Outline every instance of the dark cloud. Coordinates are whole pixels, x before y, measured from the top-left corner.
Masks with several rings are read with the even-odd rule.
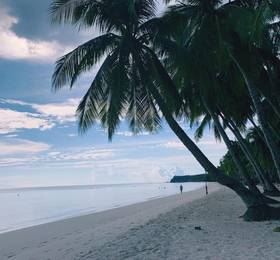
[[[9,14],[18,18],[19,22],[13,26],[13,30],[17,35],[26,38],[34,40],[55,40],[61,43],[69,45],[75,45],[88,39],[88,33],[82,33],[76,32],[75,28],[68,26],[60,26],[51,24],[51,21],[49,13],[49,8],[52,0],[1,0],[0,7],[8,9]]]
[[[9,12],[12,16],[16,16],[19,20],[18,24],[14,26],[14,30],[18,35],[33,39],[44,37],[44,33],[50,31],[48,12],[49,5],[51,1],[49,0],[37,1],[39,0],[23,0],[25,1],[19,0],[2,0],[3,4],[8,8]]]
[[[75,28],[68,26],[60,26],[51,24],[49,9],[52,0],[1,0],[0,4],[0,8],[4,6],[8,9],[10,15],[17,17],[19,19],[19,23],[14,25],[13,30],[17,35],[30,39],[35,40],[55,40],[61,43],[69,45],[76,45],[83,42],[88,39],[90,35],[93,36],[97,35],[96,31],[88,32],[78,32]],[[163,10],[163,6],[162,1],[158,1],[159,5],[159,10]]]

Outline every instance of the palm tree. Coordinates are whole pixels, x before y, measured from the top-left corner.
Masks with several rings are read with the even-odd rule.
[[[226,145],[237,169],[238,169],[237,174],[238,173],[240,179],[245,181],[249,189],[258,194],[260,194],[260,192],[251,178],[248,174],[243,164],[240,160],[238,155],[231,141],[225,131],[219,119],[219,111],[217,107],[216,107],[219,102],[217,98],[214,100],[209,101],[210,96],[206,97],[205,94],[207,93],[198,93],[201,89],[193,83],[192,95],[186,94],[184,98],[187,99],[185,103],[188,103],[189,108],[189,112],[188,116],[190,121],[190,126],[196,125],[198,126],[195,133],[195,137],[197,141],[201,138],[206,127],[208,126],[213,128],[216,139],[221,140],[222,138]],[[229,99],[227,97],[227,101],[223,103],[228,103]],[[215,97],[219,95],[214,95]],[[211,123],[213,119],[213,124]],[[191,101],[195,100],[195,102]]]
[[[205,126],[211,125],[211,120],[213,120],[213,127],[215,135],[218,139],[223,139],[235,164],[241,179],[244,179],[250,189],[258,194],[259,192],[254,183],[248,175],[244,165],[240,160],[238,155],[219,120],[220,116],[227,127],[228,127],[227,121],[232,121],[231,116],[227,116],[226,120],[223,112],[228,110],[235,111],[239,110],[236,105],[243,107],[241,115],[237,115],[244,121],[246,121],[248,116],[248,112],[246,106],[242,106],[242,103],[240,99],[234,102],[232,101],[235,97],[235,93],[231,93],[231,96],[227,96],[226,93],[222,93],[223,101],[219,100],[219,97],[223,91],[222,87],[217,94],[212,92],[216,90],[211,91],[212,96],[207,95],[205,91],[201,93],[197,94],[201,89],[193,83],[191,91],[192,95],[189,94],[190,90],[185,96],[186,102],[189,106],[191,122],[198,120],[203,116],[199,126],[196,131],[196,136],[199,141],[202,136]],[[266,194],[277,196],[280,194],[277,189],[265,174],[258,163],[255,159],[253,154],[247,146],[245,141],[239,132],[236,126],[234,134],[242,146],[242,150],[252,165],[260,182],[262,185]],[[196,98],[194,98],[194,93],[196,93]],[[195,99],[195,103],[191,101]],[[223,108],[223,111],[218,110]],[[247,111],[245,114],[243,110]],[[234,107],[233,103],[236,103]],[[246,119],[243,119],[244,115]],[[237,135],[235,131],[239,134]]]
[[[234,162],[238,170],[240,177],[244,179],[249,188],[250,189],[256,193],[260,193],[260,192],[249,175],[248,175],[246,170],[243,164],[240,160],[238,155],[231,141],[225,131],[221,123],[220,122],[218,114],[214,112],[206,102],[205,101],[205,106],[207,110],[214,122],[214,123],[222,137]]]
[[[257,128],[251,128],[247,131],[246,140],[251,147],[254,152],[255,156],[260,163],[262,167],[266,172],[268,177],[273,181],[278,181],[278,177],[275,173],[275,166],[273,165],[271,155],[265,143],[263,138],[259,135],[259,132],[255,129]]]
[[[232,132],[238,141],[238,143],[245,156],[251,165],[259,181],[262,185],[264,189],[265,194],[271,195],[274,196],[279,196],[279,192],[278,190],[271,181],[265,173],[258,161],[256,159],[251,149],[241,134],[238,128],[234,122],[225,118],[224,115],[220,114],[225,124]]]
[[[81,73],[89,70],[95,65],[102,61],[102,57],[106,57],[99,69],[88,91],[79,106],[78,111],[81,132],[87,130],[96,120],[100,120],[102,125],[108,129],[109,138],[110,140],[119,123],[121,115],[126,114],[130,121],[130,126],[133,132],[139,132],[142,128],[146,128],[151,131],[156,131],[160,126],[160,118],[153,99],[149,90],[143,83],[140,77],[139,70],[135,70],[133,64],[137,64],[147,50],[141,49],[138,53],[139,46],[144,44],[140,26],[135,21],[139,23],[147,17],[154,17],[155,6],[154,2],[149,0],[140,2],[131,7],[129,1],[78,1],[62,0],[53,2],[51,9],[53,20],[57,22],[74,24],[80,27],[90,27],[97,24],[103,34],[79,46],[74,50],[61,58],[57,63],[53,78],[53,87],[57,89],[69,83],[71,88]],[[126,8],[118,8],[121,4],[126,5]],[[130,77],[135,84],[130,84]],[[133,37],[136,32],[137,36]],[[166,92],[170,92],[168,88]]]
[[[81,73],[89,70],[98,63],[102,63],[89,89],[79,105],[77,112],[81,131],[85,131],[100,119],[102,126],[108,129],[108,135],[111,139],[120,122],[121,117],[128,118],[132,131],[137,132],[144,128],[155,132],[160,126],[159,109],[170,127],[182,142],[191,152],[201,165],[216,178],[218,182],[231,188],[240,196],[249,209],[247,216],[260,218],[260,214],[251,214],[251,211],[259,211],[263,207],[268,208],[264,201],[236,180],[220,172],[208,159],[175,120],[175,116],[181,112],[182,102],[175,85],[156,54],[151,47],[153,36],[149,34],[149,28],[153,25],[152,19],[155,15],[155,2],[151,0],[102,0],[97,1],[87,0],[54,0],[51,7],[53,20],[60,23],[69,23],[81,27],[97,26],[103,34],[78,47],[58,60],[53,77],[53,88],[58,89],[68,84],[72,87]],[[267,218],[261,214],[261,218]]]
[[[254,153],[254,155],[257,159],[262,167],[266,172],[268,177],[273,181],[277,181],[279,176],[275,175],[274,166],[272,162],[271,155],[267,147],[263,138],[259,135],[259,131],[257,131],[255,127],[254,128],[250,128],[246,133],[246,141],[250,148]],[[229,152],[227,152],[227,153],[223,158],[220,163],[220,167],[225,170],[226,170],[228,174],[232,175],[236,174],[236,166],[233,166],[234,162],[230,156]],[[251,165],[247,164],[246,163],[246,159],[239,147],[239,144],[236,142],[234,142],[234,146],[238,149],[240,156],[241,154],[241,159],[246,167],[246,170],[249,172],[252,177],[253,175],[253,169]]]
[[[279,63],[278,54],[279,48],[274,48],[273,41],[271,35],[277,35],[270,32],[277,26],[270,23],[280,12],[279,7],[275,1],[268,3],[268,1],[230,1],[225,3],[219,0],[213,0],[209,1],[203,0],[188,1],[186,0],[170,7],[168,11],[163,18],[165,24],[172,28],[179,22],[183,23],[178,27],[183,28],[180,32],[180,41],[188,52],[183,56],[181,47],[174,50],[174,46],[169,43],[162,45],[165,43],[160,37],[158,42],[162,47],[167,57],[170,56],[168,62],[171,67],[175,65],[175,70],[176,77],[183,77],[182,83],[187,81],[190,75],[195,78],[196,82],[204,87],[205,91],[214,87],[212,83],[216,77],[233,68],[242,76],[242,80],[247,90],[259,120],[262,131],[280,179],[280,153],[279,148],[273,139],[273,135],[268,125],[268,121],[264,114],[261,104],[262,93],[264,88],[258,88],[264,81],[264,77],[269,78],[271,83],[267,83],[267,88],[274,91],[276,83],[275,71],[279,71]],[[266,92],[264,96],[267,98],[275,113],[278,115],[278,111],[277,102],[273,101]],[[179,32],[172,30],[169,37],[174,39],[177,43],[178,33]],[[185,64],[187,60],[189,65]]]
[[[181,27],[184,29],[179,32],[179,37],[177,31],[171,31],[167,40],[163,40],[167,36],[158,37],[158,45],[162,48],[168,68],[171,68],[171,72],[174,76],[175,80],[189,89],[194,85],[199,85],[201,95],[220,95],[225,103],[225,96],[220,94],[221,88],[217,90],[218,84],[215,82],[217,77],[222,79],[226,74],[230,74],[232,68],[236,71],[240,69],[232,67],[237,65],[232,61],[231,53],[228,47],[222,40],[223,33],[222,32],[223,22],[218,21],[229,11],[224,12],[224,7],[220,1],[185,1],[187,4],[181,3],[171,7],[167,13],[163,18],[164,25],[168,24],[173,29],[176,22],[181,21],[186,25]],[[277,189],[269,181],[254,159],[250,150],[244,150],[253,164],[256,171],[261,181],[263,181],[266,192],[272,194],[278,194]],[[185,96],[193,97],[190,91]],[[183,45],[178,47],[178,42]],[[230,73],[224,70],[225,67]],[[219,122],[216,119],[216,124]],[[244,78],[242,81],[245,83]],[[160,33],[160,29],[157,31]],[[238,71],[239,74],[243,75]]]
[[[238,170],[241,179],[245,179],[250,189],[258,192],[254,184],[248,175],[244,165],[240,160],[238,155],[235,150],[222,125],[219,120],[220,116],[225,126],[229,128],[237,139],[242,149],[241,150],[252,166],[259,180],[263,187],[266,194],[278,196],[279,192],[265,173],[255,157],[247,143],[242,136],[234,120],[239,122],[239,124],[245,129],[247,118],[250,118],[251,114],[250,110],[247,106],[247,102],[245,98],[245,106],[243,105],[242,99],[235,99],[235,94],[233,91],[229,97],[226,93],[222,93],[224,88],[221,88],[218,93],[212,93],[212,97],[206,96],[205,92],[196,96],[200,96],[202,100],[202,105],[199,105],[199,99],[196,97],[195,102],[189,110],[192,112],[192,120],[200,119],[202,115],[206,114],[200,124],[196,131],[196,135],[199,140],[202,136],[205,126],[213,121],[213,127],[215,135],[218,139],[222,138],[226,145]],[[199,91],[199,87],[194,85],[192,92]],[[193,100],[194,96],[186,95],[185,99],[189,97]],[[222,94],[223,99],[222,101],[218,98]],[[226,88],[228,93],[230,89]],[[231,79],[231,83],[235,84]],[[196,116],[193,112],[196,111]],[[238,83],[234,86],[237,87]]]
[[[262,97],[261,94],[264,93],[263,88],[258,88],[258,82],[260,77],[256,77],[256,75],[260,75],[262,71],[266,72],[268,78],[271,78],[270,72],[264,68],[271,68],[275,62],[279,63],[278,54],[278,50],[274,48],[271,39],[271,22],[280,12],[279,6],[273,0],[270,4],[266,1],[257,1],[253,4],[246,0],[246,8],[242,8],[246,13],[244,20],[249,26],[250,36],[243,37],[240,33],[241,29],[236,26],[232,28],[235,33],[232,48],[229,55],[242,75],[247,88],[253,103],[266,143],[269,149],[279,177],[280,179],[280,150],[275,142],[271,131],[268,124],[268,120],[265,116],[261,101]],[[274,104],[270,102],[274,110],[278,115],[278,110]],[[266,87],[270,88],[269,83],[266,83]],[[235,40],[237,36],[239,40]],[[253,20],[256,22],[249,22]]]

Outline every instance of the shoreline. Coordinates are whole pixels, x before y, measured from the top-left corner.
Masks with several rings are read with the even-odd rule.
[[[39,217],[23,222],[19,222],[14,226],[10,224],[4,228],[0,229],[0,235],[11,232],[34,227],[55,222],[61,221],[78,217],[83,216],[99,213],[110,210],[123,207],[130,206],[136,204],[167,197],[172,196],[179,194],[176,188],[176,193],[156,194],[152,194],[148,197],[146,196],[137,198],[133,200],[121,201],[116,201],[110,205],[106,204],[106,203],[101,206],[93,207],[93,205],[86,207],[78,209],[73,208],[67,213],[63,213],[55,214],[43,217]],[[88,189],[96,186],[88,185],[84,186],[80,189],[80,186],[74,186],[70,189],[70,186],[62,187],[54,187],[56,188],[44,187],[29,188],[11,189],[4,192],[6,193],[13,193],[22,191],[27,192],[36,190],[41,191],[65,190],[90,190]],[[165,186],[165,183],[140,183],[136,184],[132,183],[133,184],[117,184],[114,186],[120,187],[124,186],[127,187],[136,185],[141,187],[141,185],[161,185]],[[195,183],[198,187],[191,187],[187,186],[184,193],[197,190],[202,188],[204,184],[199,184]],[[111,188],[113,185],[104,185],[100,186],[97,186],[98,191],[105,186]],[[0,191],[0,193],[5,191]]]
[[[246,222],[239,217],[245,212],[245,206],[234,192],[220,185],[214,183],[209,185],[209,195],[205,197],[205,189],[201,189],[167,197],[148,201],[110,210],[51,223],[7,233],[0,235],[0,259],[38,260],[49,259],[53,260],[90,259],[112,259],[116,260],[131,259],[183,259],[198,260],[202,259],[213,260],[242,260],[246,259],[259,260],[274,260],[279,258],[280,252],[280,234],[272,231],[275,227],[280,226],[280,221]]]
[[[140,183],[119,183],[105,184],[101,184],[81,185],[75,185],[55,186],[41,186],[21,187],[16,187],[4,188],[0,188],[0,193],[3,192],[10,192],[23,191],[42,190],[74,190],[78,189],[79,190],[84,189],[99,188],[103,188],[115,186],[120,186],[118,187],[125,186],[141,185],[150,184],[167,184],[172,182],[142,182],[144,183],[138,182]]]
[[[203,197],[205,196],[205,188],[200,188],[195,190],[184,192],[182,195],[178,194],[150,200],[108,210],[70,218],[16,230],[0,234],[0,259],[39,259],[35,257],[31,258],[24,254],[29,254],[34,255],[34,250],[39,252],[41,247],[57,240],[64,242],[68,237],[72,242],[73,236],[80,234],[84,234],[86,238],[89,232],[111,234],[116,235],[138,225],[143,225],[148,221],[175,208]],[[219,185],[214,184],[209,186],[210,192],[214,192],[220,189]],[[54,255],[49,259],[63,259],[62,255],[56,256]],[[107,239],[106,234],[104,239]],[[102,238],[100,236],[98,240]]]

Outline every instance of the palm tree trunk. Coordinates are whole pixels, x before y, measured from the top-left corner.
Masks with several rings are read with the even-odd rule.
[[[249,117],[248,119],[254,127],[256,130],[259,136],[262,140],[265,144],[266,142],[266,141],[263,136],[262,132],[261,132],[259,127],[257,126],[253,119]]]
[[[280,118],[280,112],[279,108],[275,105],[271,98],[266,95],[265,95],[263,91],[259,91],[265,98],[268,103],[274,112],[275,114],[278,118],[279,120]]]
[[[243,179],[244,179],[249,189],[257,194],[261,194],[259,190],[251,178],[247,173],[235,150],[231,142],[223,128],[220,122],[218,117],[209,107],[205,101],[204,100],[204,105],[206,109],[212,118],[215,124],[225,143],[234,162],[238,170],[239,171],[237,171],[242,180]]]
[[[267,145],[262,133],[259,129],[259,128],[255,123],[253,119],[249,117],[249,120],[252,124],[256,130],[259,136],[266,145]],[[269,122],[268,124],[272,132],[279,142],[280,139],[280,136],[279,135],[272,125]],[[280,179],[279,179],[277,174],[276,174],[279,181],[280,181]],[[268,174],[269,177],[272,174]]]
[[[275,165],[277,173],[280,179],[280,150],[277,146],[277,145],[274,141],[273,136],[270,130],[264,115],[261,104],[260,98],[257,91],[253,85],[248,78],[245,72],[237,60],[232,56],[232,58],[236,65],[239,69],[242,75],[248,89],[249,94],[252,100],[259,120],[260,126],[264,135],[267,145],[272,156],[273,161]]]
[[[280,141],[280,135],[272,124],[268,122],[268,125],[275,138],[279,141]],[[279,179],[280,181],[280,178]]]
[[[239,143],[240,147],[247,159],[249,161],[253,168],[258,178],[264,189],[265,194],[274,195],[278,196],[280,193],[276,187],[273,184],[267,177],[259,164],[255,159],[250,148],[248,146],[244,139],[240,133],[237,127],[233,121],[228,122],[226,119],[225,121],[226,124],[233,133],[237,139]]]
[[[192,154],[204,169],[204,170],[210,174],[215,178],[217,182],[231,189],[237,193],[247,207],[247,210],[244,215],[244,219],[248,221],[252,221],[268,219],[280,219],[280,210],[276,210],[270,206],[267,205],[267,203],[277,203],[277,201],[266,198],[261,197],[257,194],[251,191],[247,188],[241,183],[235,179],[225,174],[219,170],[214,166],[185,132],[180,126],[174,118],[167,105],[156,87],[152,82],[148,82],[145,84],[149,84],[149,89],[151,93],[163,115],[166,121],[174,133],[184,145]],[[149,75],[148,69],[141,65],[146,63],[144,62],[140,62],[140,74]],[[169,77],[168,73],[165,74]],[[154,58],[157,58],[154,54]],[[149,57],[146,58],[149,60]]]
[[[217,181],[219,183],[231,189],[237,193],[248,208],[243,216],[244,220],[249,221],[259,221],[273,219],[280,219],[280,209],[270,206],[266,203],[277,203],[277,201],[272,200],[268,198],[264,198],[251,191],[248,189],[238,181],[223,173],[215,167],[201,151],[197,146],[188,136],[173,117],[169,110],[167,106],[161,97],[157,89],[153,85],[150,90],[166,120],[168,124],[173,131],[185,146],[192,154],[204,169],[212,175]]]
[[[250,83],[248,88],[254,104],[259,120],[260,125],[263,132],[266,143],[271,153],[279,178],[280,180],[280,150],[274,140],[270,129],[268,123],[264,117],[259,96],[254,87],[253,87]]]
[[[219,183],[230,188],[236,192],[240,197],[247,207],[254,207],[257,205],[264,204],[263,200],[262,200],[254,193],[241,184],[240,182],[229,176],[224,174],[214,166],[191,139],[184,131],[173,117],[158,91],[155,86],[151,86],[150,90],[151,90],[152,94],[156,101],[168,124],[173,131],[185,146],[192,154],[204,169],[212,175],[217,181]]]

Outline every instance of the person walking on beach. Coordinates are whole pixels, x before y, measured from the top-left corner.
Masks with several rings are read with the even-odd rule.
[[[183,185],[181,183],[180,187],[180,191],[182,195],[183,189]]]

